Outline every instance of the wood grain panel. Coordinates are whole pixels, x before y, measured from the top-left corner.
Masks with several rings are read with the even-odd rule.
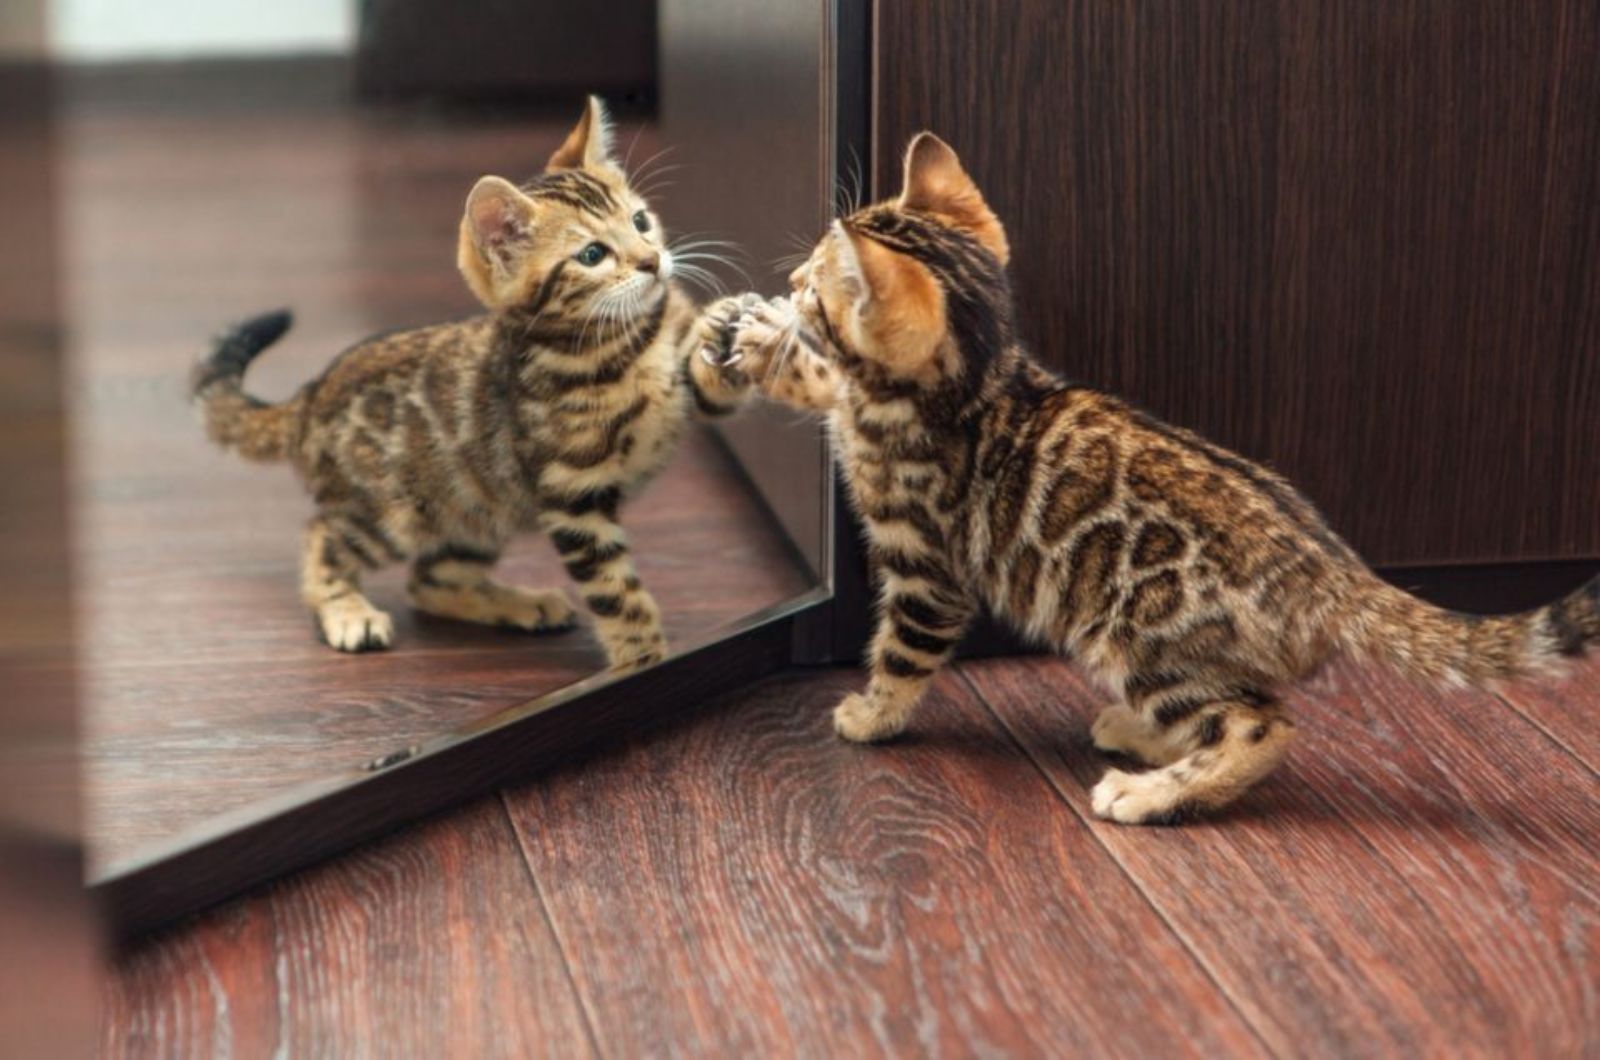
[[[856,677],[839,673],[777,680],[739,695],[738,706],[682,724],[658,739],[598,756],[507,794],[507,802],[605,1052],[621,1055],[1030,1055],[1256,1055],[1260,1045],[1079,820],[1059,806],[1046,783],[959,681],[941,681],[919,722],[919,738],[881,750],[844,745],[829,730],[828,709]]]
[[[127,951],[116,961],[102,1043],[104,1055],[113,1057],[456,1056],[593,1055],[590,1031],[498,800],[491,798],[278,884]]]
[[[1220,819],[1177,829],[1133,829],[1096,822],[1095,833],[1280,1055],[1585,1055],[1599,1046],[1600,981],[1592,974],[1600,955],[1600,781],[1560,747],[1490,694],[1440,696],[1345,667],[1290,699],[1303,735],[1287,767]],[[1074,813],[1087,814],[1088,789],[1106,768],[1086,739],[1096,697],[1064,662],[966,663],[965,677],[1053,779]],[[1593,710],[1594,699],[1578,684],[1566,692]]]
[[[1190,3],[1021,0],[997,9],[949,0],[883,0],[878,4],[876,170],[881,191],[897,187],[899,153],[911,132],[930,126],[952,141],[1010,230],[1024,332],[1045,359],[1068,375],[1107,387],[1286,472],[1372,562],[1391,564],[1600,556],[1600,460],[1593,420],[1600,403],[1600,58],[1600,8],[1586,0],[1338,2]]]

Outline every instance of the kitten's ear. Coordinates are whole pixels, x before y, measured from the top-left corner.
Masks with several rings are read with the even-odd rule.
[[[839,249],[834,256],[837,291],[852,309],[845,329],[867,355],[890,368],[896,375],[908,378],[920,377],[937,368],[936,357],[946,333],[944,298],[940,285],[920,262],[838,225]]]
[[[460,229],[458,265],[468,285],[487,307],[498,305],[497,280],[507,275],[532,237],[535,207],[533,202],[510,182],[496,176],[485,176],[477,182],[468,196]]]
[[[933,133],[924,131],[916,135],[909,144],[905,155],[903,184],[900,207],[931,213],[971,236],[994,254],[1003,265],[1009,260],[1009,245],[1002,226],[984,200],[976,185],[965,171],[953,149]]]
[[[584,114],[564,142],[552,155],[547,164],[547,170],[583,168],[592,169],[616,166],[612,156],[612,132],[610,119],[599,96],[590,95],[587,100]]]
[[[838,221],[834,221],[829,237],[833,240],[833,253],[828,256],[831,266],[830,283],[836,296],[843,304],[859,309],[871,298],[872,288],[856,237]]]
[[[534,203],[510,182],[495,176],[485,176],[478,181],[469,194],[465,207],[464,224],[475,246],[488,258],[504,261],[513,253],[517,246],[530,238],[533,225]]]

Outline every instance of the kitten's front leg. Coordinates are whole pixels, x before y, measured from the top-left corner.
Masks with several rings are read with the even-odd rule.
[[[625,533],[615,519],[615,494],[578,494],[563,498],[560,494],[550,495],[540,520],[594,618],[595,629],[613,669],[641,666],[664,659],[668,650],[658,605],[642,585],[634,568]]]
[[[859,743],[891,738],[905,729],[931,678],[948,659],[970,623],[977,608],[951,579],[932,580],[923,574],[903,575],[886,568],[882,576],[882,604],[869,657],[869,682],[864,692],[847,695],[834,710],[834,728],[840,736]]]

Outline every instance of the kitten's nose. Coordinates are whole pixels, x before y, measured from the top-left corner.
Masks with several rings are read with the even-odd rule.
[[[808,263],[803,263],[791,272],[788,279],[792,290],[797,291],[803,286],[805,279],[808,266]]]
[[[636,267],[641,271],[653,274],[659,273],[660,267],[660,256],[659,252],[652,252],[647,256],[640,259]]]

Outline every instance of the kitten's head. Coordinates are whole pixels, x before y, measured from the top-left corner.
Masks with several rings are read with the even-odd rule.
[[[600,99],[590,96],[583,117],[548,162],[545,171],[520,187],[494,175],[481,178],[469,194],[460,228],[457,263],[471,291],[490,309],[519,308],[562,317],[576,324],[594,320],[621,324],[652,310],[665,292],[674,267],[659,221],[613,157],[609,121]]]
[[[905,154],[903,186],[898,197],[861,209],[834,222],[807,260],[790,277],[796,309],[847,368],[860,368],[926,386],[981,372],[982,366],[1009,338],[1011,306],[1004,268],[1010,254],[1005,232],[949,145],[926,131],[913,138]]]

